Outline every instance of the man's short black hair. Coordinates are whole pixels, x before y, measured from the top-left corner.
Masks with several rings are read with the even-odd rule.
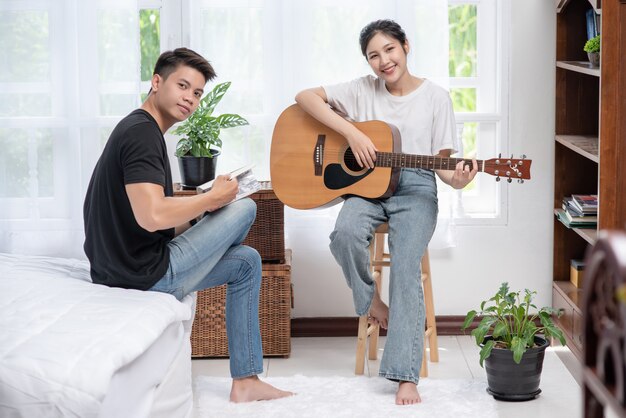
[[[169,51],[163,52],[159,57],[156,63],[153,74],[159,74],[164,80],[180,66],[183,65],[193,68],[200,72],[204,77],[207,83],[216,77],[216,73],[210,63],[203,57],[194,51],[187,48],[182,47]]]

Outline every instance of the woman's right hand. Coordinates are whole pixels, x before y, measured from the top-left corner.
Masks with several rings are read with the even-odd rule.
[[[374,168],[374,164],[377,150],[370,138],[349,122],[330,109],[328,105],[328,100],[325,90],[320,87],[304,90],[298,93],[295,99],[298,104],[308,113],[323,124],[333,129],[345,137],[360,167]]]
[[[376,155],[377,149],[371,139],[361,131],[355,128],[355,132],[346,138],[355,157],[358,164],[362,167],[373,168],[375,167]]]

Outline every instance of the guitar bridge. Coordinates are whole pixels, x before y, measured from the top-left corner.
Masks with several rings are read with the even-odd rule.
[[[326,136],[323,133],[318,136],[317,142],[315,146],[313,155],[314,171],[315,176],[321,176],[322,174],[323,163],[324,153],[324,148]]]

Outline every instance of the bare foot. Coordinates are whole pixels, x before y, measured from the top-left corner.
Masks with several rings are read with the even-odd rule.
[[[409,405],[419,403],[422,401],[417,390],[416,384],[411,382],[403,381],[399,383],[398,390],[396,396],[396,405]]]
[[[388,323],[389,310],[388,306],[384,303],[380,297],[376,288],[375,287],[374,295],[371,304],[369,313],[368,322],[375,325],[380,325],[383,329],[387,329]]]
[[[230,396],[230,401],[236,403],[276,399],[294,395],[294,393],[280,390],[267,383],[263,382],[256,375],[239,379],[233,379]]]

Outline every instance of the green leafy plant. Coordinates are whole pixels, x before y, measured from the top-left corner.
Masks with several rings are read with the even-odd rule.
[[[232,82],[225,82],[215,86],[212,91],[203,98],[195,112],[178,126],[172,133],[184,136],[177,144],[175,155],[178,157],[186,156],[203,157],[212,157],[211,149],[221,148],[222,144],[220,137],[220,133],[221,129],[230,128],[249,124],[247,120],[236,114],[224,114],[217,116],[212,116],[213,111],[224,95],[230,86]]]
[[[482,316],[481,322],[471,333],[480,348],[480,364],[482,368],[484,360],[490,355],[494,347],[513,350],[513,359],[518,365],[527,349],[532,348],[535,344],[534,338],[536,334],[543,334],[547,337],[556,337],[565,346],[565,339],[561,330],[554,325],[551,314],[561,315],[559,311],[550,307],[544,307],[538,310],[532,302],[533,296],[537,294],[526,289],[522,299],[520,292],[513,292],[509,290],[508,283],[504,282],[497,293],[487,301],[481,301],[480,312],[472,310],[467,313],[462,328],[466,329],[470,326],[474,318],[478,315]],[[485,337],[489,334],[493,337],[485,342]],[[541,326],[536,325],[535,321],[538,317]]]
[[[600,35],[598,35],[593,38],[589,39],[585,44],[583,48],[584,51],[589,53],[600,52]]]

